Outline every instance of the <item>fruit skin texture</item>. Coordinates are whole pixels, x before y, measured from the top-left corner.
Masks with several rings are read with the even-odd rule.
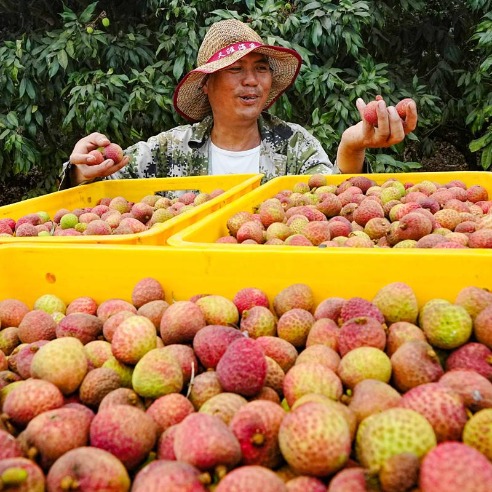
[[[343,392],[342,382],[338,376],[329,368],[321,364],[314,362],[308,362],[296,365],[289,370],[284,377],[283,388],[284,396],[290,408],[300,397],[309,393],[318,393],[337,401],[341,396]]]
[[[30,310],[28,306],[23,302],[19,300],[15,299],[5,299],[0,302],[0,326],[4,328],[9,327],[18,327],[23,318]]]
[[[420,325],[432,346],[444,349],[454,349],[466,343],[471,336],[473,323],[471,317],[465,308],[461,306],[448,303],[437,303],[430,305],[427,304],[422,308],[420,320]]]
[[[374,414],[363,420],[359,426],[356,437],[356,453],[359,461],[362,466],[371,470],[378,470],[385,461],[393,456],[406,452],[412,453],[419,457],[423,456],[436,445],[436,437],[431,425],[424,416],[413,410],[402,408],[393,408]]]
[[[20,444],[18,439],[8,432],[0,428],[0,461],[8,458],[23,457],[23,452]]]
[[[28,380],[20,382],[19,386],[15,387],[7,395],[3,403],[2,411],[9,416],[13,423],[22,427],[28,424],[30,420],[41,413],[63,406],[63,396],[58,388],[53,384],[48,381],[40,379],[28,379]]]
[[[376,294],[372,301],[380,310],[383,314],[387,323],[391,323],[403,321],[415,323],[417,319],[419,310],[417,298],[413,290],[409,285],[402,282],[393,282],[382,287]]]
[[[462,492],[466,491],[481,492],[489,492],[492,481],[492,465],[485,456],[475,449],[459,442],[446,442],[440,444],[429,452],[422,461],[420,472],[420,491],[425,492]]]
[[[286,340],[297,348],[305,346],[309,331],[315,321],[313,315],[307,310],[299,308],[293,308],[281,315],[277,323],[277,333],[279,338]]]
[[[304,309],[312,313],[314,309],[314,295],[311,287],[305,284],[294,284],[285,288],[274,297],[273,304],[274,310],[278,317],[282,316],[286,312],[291,309],[297,308]]]
[[[220,325],[208,325],[198,331],[193,340],[193,348],[201,364],[207,369],[215,369],[219,361],[225,352],[230,343],[237,339],[245,337],[240,331],[234,328]]]
[[[310,402],[304,404],[287,414],[280,425],[279,434],[279,443],[282,454],[291,468],[298,473],[320,477],[332,474],[344,466],[350,456],[351,443],[349,427],[344,417],[336,410],[318,402]]]
[[[236,326],[239,321],[239,311],[232,301],[223,296],[217,295],[210,295],[196,300],[196,305],[200,307],[204,315],[206,324],[211,325],[215,324],[224,326],[231,325]]]
[[[286,482],[287,490],[289,492],[304,492],[308,491],[313,492],[326,492],[326,485],[320,480],[314,477],[303,476],[299,476],[292,479]]]
[[[381,350],[374,347],[362,346],[352,350],[342,357],[338,369],[338,374],[343,383],[347,387],[352,388],[364,379],[376,379],[387,383],[390,379],[392,370],[390,358]]]
[[[164,300],[164,290],[162,286],[159,281],[151,277],[147,277],[139,281],[134,287],[132,291],[132,303],[137,309],[148,302],[156,300]]]
[[[18,437],[21,443],[28,456],[31,449],[36,450],[37,454],[36,459],[46,471],[61,456],[68,451],[75,448],[87,445],[89,440],[89,430],[92,417],[90,414],[73,408],[62,408],[48,411],[38,415],[31,420],[26,428]]]
[[[19,325],[18,335],[21,342],[24,343],[30,343],[41,340],[53,340],[56,336],[56,331],[57,325],[50,314],[43,310],[37,309],[39,310],[32,310],[25,315]]]
[[[492,350],[480,343],[474,342],[470,342],[453,351],[446,360],[446,368],[448,371],[458,369],[473,370],[485,377],[490,381],[492,381],[492,365],[489,363],[492,359]]]
[[[265,292],[257,288],[250,287],[252,288],[244,288],[237,292],[234,297],[233,300],[241,316],[244,310],[245,311],[250,309],[255,306],[263,306],[267,308],[269,307],[269,301],[268,297]]]
[[[186,463],[159,459],[148,464],[137,473],[132,484],[132,492],[169,491],[176,490],[194,492],[208,492],[200,480],[200,472],[194,467]]]
[[[143,397],[152,398],[158,398],[167,394],[181,392],[183,385],[183,372],[180,364],[177,358],[172,354],[167,351],[165,347],[154,349],[146,353],[138,362],[133,370],[132,379],[132,386],[136,393]]]
[[[148,319],[142,316],[136,315],[125,320],[115,328],[111,344],[113,355],[121,362],[127,364],[135,364],[149,351],[156,348],[156,330],[154,324]]]
[[[278,442],[278,434],[281,423],[286,414],[283,408],[278,404],[268,401],[257,400],[249,402],[237,411],[228,425],[241,444],[242,459],[241,463],[244,465],[259,465],[271,468],[275,468],[280,464],[281,458]]]
[[[475,318],[473,331],[477,341],[483,344],[492,350],[492,305],[491,305],[480,312]]]
[[[56,337],[60,338],[64,336],[71,336],[79,339],[84,345],[95,340],[102,333],[103,323],[97,316],[85,313],[74,313],[66,315],[56,326]]]
[[[386,334],[380,322],[374,318],[362,316],[347,321],[343,323],[338,334],[338,349],[341,358],[351,350],[363,346],[371,346],[384,351],[386,343]]]
[[[465,405],[470,411],[475,412],[485,408],[492,408],[492,383],[483,376],[475,371],[471,370],[454,369],[446,372],[439,380],[440,383],[449,387],[461,396]]]
[[[431,424],[435,432],[436,436],[438,442],[460,440],[465,425],[468,419],[466,408],[459,394],[447,387],[438,383],[427,383],[411,389],[404,394],[398,406],[402,408],[408,408],[416,411],[425,417]]]
[[[9,490],[17,492],[45,492],[45,479],[42,471],[38,465],[31,460],[23,457],[14,457],[0,460],[0,476],[2,476],[10,471],[20,471],[27,477],[19,484],[13,484],[11,487],[10,484],[6,484],[5,490]]]
[[[391,358],[393,386],[401,392],[405,392],[412,388],[422,384],[437,381],[443,375],[444,371],[437,355],[431,345],[426,342],[419,340],[407,341],[395,351]]]
[[[378,380],[370,379],[365,379],[358,383],[354,388],[348,406],[354,413],[359,423],[368,416],[390,408],[398,406],[402,398],[398,391],[388,384]]]
[[[121,462],[117,458],[107,451],[93,447],[80,447],[67,452],[54,463],[46,477],[47,490],[54,492],[64,492],[69,487],[76,486],[82,491],[97,490],[109,492],[128,492],[130,488],[130,479],[127,471]]]
[[[133,469],[142,462],[153,448],[157,438],[157,429],[154,420],[142,410],[128,405],[113,405],[98,412],[93,419],[90,428],[90,445],[105,450],[116,456],[128,469]]]
[[[190,301],[176,301],[165,310],[162,316],[160,324],[160,333],[164,344],[183,343],[191,342],[197,333],[206,326],[205,316],[199,306]]]
[[[463,443],[468,445],[476,449],[486,456],[492,462],[492,408],[487,408],[475,413],[465,425],[464,427],[462,439]]]
[[[122,160],[123,156],[123,151],[121,147],[117,144],[111,142],[108,146],[104,147],[103,151],[105,159],[110,159],[114,161],[115,164],[119,163]]]
[[[259,466],[243,466],[229,472],[219,483],[215,491],[218,492],[240,492],[244,491],[253,492],[287,492],[287,488],[283,481],[272,470]]]
[[[195,411],[191,402],[184,396],[178,393],[173,393],[171,394],[162,396],[153,401],[146,411],[146,413],[152,417],[157,425],[159,434],[163,432],[173,425],[177,424],[183,420],[188,415]]]
[[[334,475],[334,476],[329,483],[328,492],[368,492],[371,490],[368,485],[368,475],[366,470],[358,466],[346,467]]]
[[[117,389],[121,386],[121,380],[119,375],[114,371],[108,368],[100,367],[89,371],[84,378],[79,388],[79,398],[82,403],[90,407],[98,407],[102,399],[111,391]]]
[[[369,102],[366,106],[363,111],[363,116],[366,121],[373,126],[377,127],[378,123],[377,111],[378,101],[383,100],[382,96],[377,95],[375,100]]]
[[[32,360],[31,367],[31,373],[33,377],[43,379],[51,382],[57,386],[63,393],[67,395],[74,392],[80,385],[87,372],[88,366],[87,359],[84,352],[83,345],[78,339],[70,337],[63,337],[51,341],[47,344],[42,346],[36,353]]]
[[[222,392],[211,397],[200,406],[199,412],[217,416],[228,425],[237,411],[247,403],[247,400],[243,397],[236,393]]]
[[[401,100],[400,100],[395,107],[395,108],[399,115],[402,120],[406,120],[406,119],[407,110],[409,103],[414,102],[412,98],[405,98]]]
[[[258,393],[262,388],[266,379],[267,369],[267,365],[265,357],[261,348],[254,340],[244,337],[234,341],[229,345],[224,354],[219,361],[216,370],[219,381],[224,391],[238,393],[244,396],[252,396]]]
[[[233,467],[238,464],[241,458],[241,450],[239,442],[230,429],[219,417],[203,413],[194,413],[189,415],[179,424],[175,434],[174,445],[174,450],[177,460],[186,462],[204,471],[214,468],[219,465],[223,465],[227,467]]]

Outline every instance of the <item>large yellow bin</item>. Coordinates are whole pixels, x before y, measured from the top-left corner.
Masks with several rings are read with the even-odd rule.
[[[219,294],[232,298],[240,288],[256,287],[264,290],[271,299],[282,289],[294,283],[305,283],[313,287],[316,303],[330,296],[372,298],[379,288],[389,283],[399,281],[408,283],[415,291],[421,304],[436,297],[453,301],[463,287],[471,285],[492,289],[492,256],[485,250],[476,250],[471,255],[469,250],[441,250],[437,256],[430,250],[402,250],[395,256],[384,250],[369,250],[364,253],[347,248],[341,249],[334,255],[320,255],[318,248],[289,248],[260,250],[252,245],[225,250],[213,245],[206,249],[189,247],[183,249],[152,246],[134,247],[130,245],[57,245],[43,244],[30,245],[18,244],[0,245],[0,299],[17,298],[25,302],[32,308],[34,301],[43,294],[54,294],[69,302],[78,296],[91,296],[98,302],[111,298],[120,298],[130,301],[133,287],[143,277],[155,277],[164,287],[167,301],[185,300],[196,294]]]
[[[291,190],[296,183],[308,181],[309,176],[301,175],[290,175],[273,179],[265,184],[223,208],[218,212],[182,229],[168,239],[168,245],[178,247],[187,247],[194,246],[207,247],[221,237],[228,235],[227,220],[236,213],[240,211],[255,212],[256,207],[263,201],[274,196],[279,192],[285,190]],[[462,180],[468,187],[479,184],[486,188],[492,199],[492,172],[438,172],[436,173],[387,173],[365,175],[374,180],[377,184],[381,184],[390,179],[395,179],[403,183],[417,183],[428,180],[442,184],[445,184],[453,180]],[[328,184],[338,185],[353,175],[327,175]],[[222,249],[235,249],[244,247],[243,245],[231,244],[217,244]],[[271,248],[278,251],[286,246],[256,245],[262,251]],[[338,252],[340,248],[329,248],[330,253]],[[301,249],[306,249],[306,247],[290,246],[288,248]],[[439,254],[440,249],[433,252]],[[400,253],[400,249],[394,251]],[[324,249],[323,254],[328,250]]]
[[[235,175],[198,176],[194,177],[105,180],[57,192],[47,195],[0,207],[0,218],[10,218],[17,220],[24,215],[44,211],[52,217],[58,210],[65,208],[69,210],[95,206],[100,198],[122,196],[130,201],[138,201],[147,195],[165,191],[192,190],[208,193],[217,189],[223,189],[224,193],[192,209],[150,229],[139,233],[131,234],[99,236],[92,235],[84,236],[0,237],[0,244],[18,242],[32,244],[47,242],[51,244],[64,243],[109,244],[131,244],[166,245],[167,238],[187,226],[217,210],[260,185],[263,174],[243,174]]]

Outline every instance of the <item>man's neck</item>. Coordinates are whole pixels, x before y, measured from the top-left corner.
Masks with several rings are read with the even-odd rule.
[[[211,133],[211,141],[218,147],[225,150],[238,151],[248,150],[257,147],[261,141],[258,125],[256,122],[252,125],[244,126],[233,126],[221,125],[215,122]]]

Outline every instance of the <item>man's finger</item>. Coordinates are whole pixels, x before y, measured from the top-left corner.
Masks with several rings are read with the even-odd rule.
[[[417,123],[418,118],[417,111],[416,103],[414,101],[410,101],[407,107],[405,122],[405,134],[407,134],[415,130]]]

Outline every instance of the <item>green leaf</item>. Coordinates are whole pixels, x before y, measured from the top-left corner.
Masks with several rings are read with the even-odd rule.
[[[185,60],[185,56],[184,55],[180,55],[176,60],[174,64],[173,70],[173,74],[176,79],[179,80],[179,79],[183,73],[184,69]]]
[[[67,52],[64,50],[62,50],[57,53],[57,58],[60,65],[65,70],[66,70],[68,63],[68,59]]]
[[[88,23],[91,19],[94,13],[95,9],[97,5],[97,2],[95,2],[91,4],[80,14],[79,21],[83,24],[84,24]]]
[[[7,115],[7,122],[15,128],[17,128],[19,125],[18,119],[16,114],[13,112],[9,112]]]

